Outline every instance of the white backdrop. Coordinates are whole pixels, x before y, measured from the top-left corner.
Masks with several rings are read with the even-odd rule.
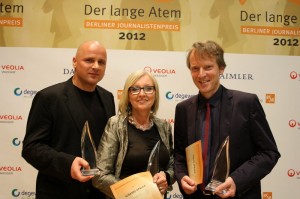
[[[0,105],[0,143],[1,147],[0,154],[0,199],[19,198],[35,198],[35,184],[36,170],[24,161],[21,156],[22,141],[24,136],[27,118],[33,97],[38,90],[58,82],[67,80],[72,74],[72,59],[76,49],[18,48],[7,48],[0,48],[1,59],[0,64],[0,91],[2,99]],[[299,187],[300,171],[299,147],[298,140],[300,132],[299,104],[300,72],[300,58],[296,56],[280,56],[233,54],[225,54],[227,65],[224,76],[221,80],[224,86],[257,94],[264,108],[272,130],[282,156],[271,174],[262,180],[262,195],[267,199],[297,198],[300,193]],[[108,49],[108,59],[106,75],[99,84],[109,90],[114,94],[117,108],[118,90],[122,90],[126,77],[134,70],[145,68],[155,74],[160,86],[161,98],[158,116],[166,119],[173,124],[175,104],[198,92],[192,81],[185,63],[186,52],[146,51],[134,51],[112,50]],[[168,198],[182,198],[175,183],[175,189],[168,194]]]
[[[173,125],[176,103],[198,93],[192,81],[189,72],[185,64],[186,52],[193,42],[208,39],[218,42],[225,49],[227,66],[225,73],[220,82],[226,87],[257,94],[265,111],[282,157],[272,172],[262,180],[262,199],[300,198],[300,156],[298,156],[300,131],[300,109],[299,105],[300,91],[300,0],[276,0],[270,1],[250,0],[127,0],[0,0],[0,125],[0,199],[35,199],[36,170],[21,158],[22,141],[24,137],[28,113],[35,93],[43,88],[68,79],[72,76],[72,59],[79,44],[86,40],[98,40],[108,48],[108,63],[105,77],[99,84],[114,93],[116,108],[118,103],[118,91],[122,90],[125,79],[132,72],[138,69],[147,69],[155,75],[160,85],[161,96],[158,116],[167,120]],[[112,24],[139,25],[139,28],[101,27],[86,27],[87,23],[92,21],[99,25],[106,21]],[[175,189],[167,195],[169,199],[182,198],[175,183]],[[131,13],[126,13],[126,9],[133,11],[137,9],[145,14]],[[96,10],[89,12],[91,7]],[[166,27],[161,29],[156,27]]]

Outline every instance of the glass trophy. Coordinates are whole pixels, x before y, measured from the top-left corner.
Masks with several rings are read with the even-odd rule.
[[[96,148],[93,140],[91,134],[88,123],[88,121],[86,121],[83,128],[81,138],[81,148],[82,158],[86,160],[89,163],[90,169],[84,169],[84,167],[81,171],[82,175],[85,176],[95,175],[100,173],[99,169],[96,166],[96,156],[97,158]]]
[[[214,163],[214,167],[211,181],[210,182],[205,188],[205,190],[212,192],[215,192],[216,187],[223,183],[225,181],[229,174],[230,165],[229,152],[229,135],[224,141],[219,149]],[[224,190],[220,193],[224,193],[227,191],[225,190]]]
[[[159,153],[160,145],[160,141],[158,141],[155,145],[150,154],[148,161],[147,171],[151,171],[149,172],[153,175],[152,176],[159,172]]]

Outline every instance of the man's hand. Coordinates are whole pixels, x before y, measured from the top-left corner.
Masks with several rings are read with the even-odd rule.
[[[234,197],[236,193],[236,186],[232,178],[230,177],[228,177],[225,181],[225,182],[220,185],[216,188],[215,194],[222,198]]]
[[[186,194],[190,194],[194,193],[197,189],[197,185],[196,184],[190,177],[186,175],[187,176],[184,176],[181,180],[181,187],[184,191]]]
[[[85,160],[83,158],[77,157],[76,157],[73,162],[71,166],[71,176],[72,178],[81,182],[85,182],[94,177],[92,176],[83,176],[81,172],[81,168],[83,167],[85,169],[90,169],[89,163]]]

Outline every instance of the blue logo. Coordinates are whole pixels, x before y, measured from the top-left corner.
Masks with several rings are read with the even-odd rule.
[[[21,142],[18,138],[14,138],[12,141],[12,143],[14,146],[18,146],[22,143]]]
[[[21,88],[16,88],[14,89],[14,93],[16,96],[20,96],[23,95],[25,97],[30,97],[34,96],[37,92],[38,91],[26,89],[25,90],[21,90]]]
[[[184,94],[178,93],[174,94],[170,91],[168,91],[167,93],[166,91],[165,97],[169,100],[175,99],[173,100],[177,101],[181,101],[189,98],[195,95],[193,94]]]
[[[20,88],[16,88],[14,91],[14,93],[17,97],[18,96],[22,95],[22,90]]]
[[[13,189],[12,191],[12,195],[15,197],[17,197],[21,194],[20,193],[17,189]]]

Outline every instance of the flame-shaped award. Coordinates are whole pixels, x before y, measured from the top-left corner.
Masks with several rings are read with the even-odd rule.
[[[150,172],[152,175],[153,176],[157,173],[159,172],[159,153],[160,145],[160,141],[158,141],[153,148],[150,154],[148,161],[147,171],[151,171]]]
[[[82,158],[86,160],[89,163],[90,169],[87,169],[87,170],[83,168],[81,171],[82,175],[86,176],[95,175],[100,173],[99,169],[96,166],[96,160],[97,154],[95,145],[93,140],[91,134],[88,123],[88,121],[86,121],[84,125],[81,137],[81,148]]]
[[[230,165],[229,150],[229,135],[224,141],[221,146],[217,154],[214,164],[214,168],[211,181],[210,182],[205,188],[205,190],[212,192],[215,192],[216,187],[223,183],[225,181],[229,174]],[[225,192],[225,190],[222,191]]]

